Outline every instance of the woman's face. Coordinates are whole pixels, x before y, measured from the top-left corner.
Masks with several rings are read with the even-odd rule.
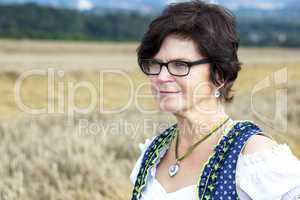
[[[170,74],[164,65],[159,75],[148,75],[151,85],[151,89],[161,111],[176,113],[176,112],[180,111],[180,112],[195,108],[200,108],[201,110],[205,110],[205,108],[201,106],[201,102],[212,98],[212,85],[209,80],[209,64],[193,65],[188,75],[181,77],[175,76]],[[192,40],[182,39],[175,35],[169,35],[164,40],[158,53],[152,58],[164,62],[169,62],[167,61],[178,59],[191,62],[205,58],[198,53],[196,45]]]

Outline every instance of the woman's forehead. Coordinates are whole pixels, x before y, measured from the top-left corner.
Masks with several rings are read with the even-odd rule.
[[[201,55],[198,53],[197,46],[192,40],[187,39],[183,39],[179,37],[171,35],[167,37],[166,37],[163,42],[158,52],[153,58],[157,58],[161,60],[165,60],[165,59],[169,60],[181,58],[185,58],[189,60],[192,60],[201,58]]]

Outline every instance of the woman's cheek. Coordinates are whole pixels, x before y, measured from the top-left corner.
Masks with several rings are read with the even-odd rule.
[[[155,99],[157,99],[158,93],[157,88],[156,90],[157,87],[156,86],[151,84],[150,88],[151,90],[151,92]]]

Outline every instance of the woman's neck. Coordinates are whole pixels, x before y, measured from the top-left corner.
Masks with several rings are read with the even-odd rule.
[[[225,118],[229,116],[225,113],[225,112],[223,107],[219,107],[215,112],[210,112],[200,111],[196,109],[193,109],[182,112],[175,114],[176,120],[177,118],[177,123],[181,140],[184,143],[188,145],[194,144],[196,142],[207,135],[212,129],[214,127],[220,123]],[[224,128],[220,128],[220,130],[218,130],[212,135],[215,135],[219,133]]]

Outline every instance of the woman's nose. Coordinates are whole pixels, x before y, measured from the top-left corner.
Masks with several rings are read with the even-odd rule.
[[[162,66],[160,73],[159,72],[157,79],[158,77],[158,80],[163,82],[166,81],[170,80],[172,76],[169,72],[166,66]]]

